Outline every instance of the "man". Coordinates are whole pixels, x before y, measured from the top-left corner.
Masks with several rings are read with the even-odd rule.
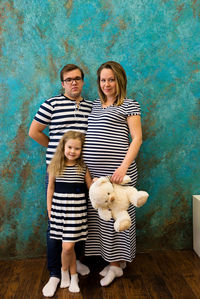
[[[88,117],[92,108],[92,102],[85,100],[81,95],[84,82],[84,74],[81,68],[73,64],[67,64],[62,69],[60,73],[61,84],[64,89],[64,94],[53,97],[45,101],[40,107],[34,118],[29,130],[29,136],[41,145],[47,147],[46,156],[46,161],[47,167],[50,162],[55,152],[57,146],[64,133],[69,130],[77,130],[85,134],[87,130]],[[50,272],[50,278],[48,282],[44,287],[42,291],[44,296],[50,297],[54,295],[55,292],[61,277],[61,262],[62,240],[50,239],[49,232],[49,226],[48,224],[47,239],[47,249],[48,269]],[[77,272],[83,275],[88,274],[90,270],[86,265],[83,265],[77,258]],[[49,129],[49,137],[43,131],[48,125]],[[46,178],[46,188],[48,184],[48,175]]]

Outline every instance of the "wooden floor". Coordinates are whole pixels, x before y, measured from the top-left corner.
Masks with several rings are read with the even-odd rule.
[[[107,287],[101,287],[99,283],[100,277],[98,273],[102,268],[102,260],[97,258],[87,259],[85,261],[89,266],[91,270],[90,274],[84,277],[80,277],[80,286],[81,292],[78,294],[72,294],[66,289],[58,289],[54,297],[51,298],[68,299],[111,299],[160,298],[179,298],[184,299],[200,298],[200,258],[191,250],[184,250],[182,251],[156,251],[138,254],[134,262],[128,265],[124,272],[124,276],[118,279]],[[46,258],[40,258],[38,259],[32,259],[12,261],[0,261],[0,299],[14,298],[21,299],[35,299],[44,298],[42,294],[42,289],[49,277],[46,267]]]

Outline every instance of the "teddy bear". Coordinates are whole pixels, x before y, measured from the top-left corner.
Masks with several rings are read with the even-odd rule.
[[[115,220],[114,225],[114,229],[118,232],[126,230],[130,228],[131,224],[131,219],[127,211],[131,203],[136,207],[140,207],[144,205],[150,195],[145,191],[138,191],[135,187],[129,186],[123,186],[131,181],[130,177],[126,175],[123,179],[122,183],[120,184],[111,183],[109,177],[101,177],[96,180],[91,186],[89,190],[89,197],[92,205],[94,209],[98,210],[98,213],[101,219],[108,221],[112,218]]]

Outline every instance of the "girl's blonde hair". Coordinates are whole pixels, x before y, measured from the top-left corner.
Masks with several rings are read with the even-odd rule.
[[[83,146],[85,137],[83,133],[76,131],[69,131],[65,133],[61,139],[56,149],[56,151],[49,165],[47,170],[50,175],[54,177],[56,177],[62,174],[64,169],[66,166],[67,158],[66,158],[64,153],[65,151],[65,146],[66,142],[70,139],[78,139],[81,141],[81,145]],[[76,164],[78,167],[78,171],[80,171],[84,168],[84,164],[85,165],[83,160],[82,151],[80,157],[76,160]]]
[[[127,78],[126,73],[123,67],[118,63],[114,61],[109,61],[102,64],[97,71],[97,77],[98,91],[101,102],[104,103],[106,102],[106,97],[102,90],[101,91],[100,82],[100,75],[102,70],[105,69],[110,69],[113,71],[116,82],[116,90],[117,88],[116,97],[116,103],[115,101],[116,106],[118,106],[122,105],[126,96]]]

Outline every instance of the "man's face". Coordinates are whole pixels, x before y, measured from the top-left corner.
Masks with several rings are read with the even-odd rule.
[[[81,96],[81,94],[84,82],[82,79],[80,70],[79,69],[75,69],[75,70],[70,71],[63,74],[63,80],[62,85],[65,91],[65,96],[73,100],[75,100]]]

